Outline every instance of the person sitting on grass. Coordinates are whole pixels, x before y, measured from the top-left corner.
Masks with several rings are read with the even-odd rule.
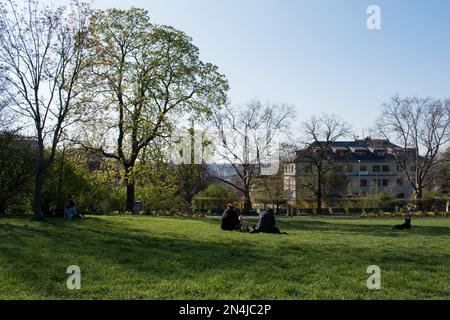
[[[280,230],[276,227],[276,224],[275,217],[272,210],[270,209],[268,210],[263,210],[260,214],[258,222],[255,226],[253,231],[251,232],[254,233],[272,233],[281,234]]]
[[[68,219],[79,219],[84,220],[85,218],[81,213],[77,212],[74,200],[71,199],[67,201],[64,211],[64,217]]]
[[[227,203],[227,207],[222,216],[221,227],[222,230],[229,231],[238,231],[242,229],[243,225],[232,203]]]

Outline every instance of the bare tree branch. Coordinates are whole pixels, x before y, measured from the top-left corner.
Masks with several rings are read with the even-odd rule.
[[[401,98],[395,95],[391,100],[383,105],[383,112],[378,121],[377,130],[383,137],[399,144],[401,148],[393,148],[389,151],[394,157],[397,164],[400,170],[413,189],[416,200],[421,200],[424,188],[432,183],[435,176],[432,169],[442,161],[438,154],[450,141],[450,101],[429,98],[409,97]],[[412,162],[414,166],[409,166]]]
[[[221,181],[225,182],[244,194],[244,210],[251,209],[250,191],[253,183],[254,178],[260,175],[260,170],[264,157],[271,152],[270,148],[273,147],[274,140],[277,134],[288,128],[290,120],[295,116],[292,106],[284,104],[281,105],[268,103],[264,104],[258,101],[252,101],[240,110],[227,105],[224,109],[216,113],[212,118],[212,125],[219,133],[218,141],[216,141],[216,155],[230,164],[234,170],[239,180],[239,184],[233,183],[223,178],[215,177]]]

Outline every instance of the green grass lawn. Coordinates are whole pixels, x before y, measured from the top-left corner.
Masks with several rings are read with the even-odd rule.
[[[278,226],[289,235],[249,234],[220,231],[218,219],[201,218],[197,219],[117,216],[90,217],[85,221],[69,221],[61,219],[51,219],[47,222],[33,222],[28,216],[0,218],[0,299],[450,299],[450,218],[414,218],[412,231],[392,231],[391,226],[402,221],[398,219],[381,218],[371,219],[279,219]],[[382,271],[381,290],[368,290],[366,286],[367,275],[366,268],[370,265],[379,265]],[[68,290],[66,268],[70,265],[78,265],[81,269],[81,290]]]

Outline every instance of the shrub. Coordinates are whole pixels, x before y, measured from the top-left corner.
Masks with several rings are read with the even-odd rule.
[[[12,132],[2,131],[0,135],[0,213],[17,213],[31,211],[31,203],[34,173],[35,167],[35,149],[31,140],[19,136]]]
[[[136,191],[136,200],[143,201],[144,203],[144,214],[150,215],[151,214],[172,214],[179,211],[183,210],[186,206],[185,200],[181,196],[174,193],[171,189],[164,186],[158,185],[147,185],[145,186],[140,186]]]
[[[224,208],[228,202],[234,202],[238,200],[235,194],[229,190],[224,186],[220,184],[212,184],[207,187],[207,189],[195,196],[193,200],[193,204],[195,208],[207,208],[209,209]]]

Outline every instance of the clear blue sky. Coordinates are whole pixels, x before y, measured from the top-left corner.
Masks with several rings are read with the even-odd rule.
[[[204,60],[216,64],[228,78],[231,86],[230,97],[234,103],[241,104],[252,99],[269,100],[273,102],[284,102],[295,105],[298,113],[298,121],[322,112],[335,113],[353,124],[354,128],[370,127],[379,113],[381,104],[394,94],[445,97],[450,97],[450,1],[442,0],[282,0],[94,0],[94,7],[142,7],[148,9],[155,23],[172,25],[192,36]],[[366,28],[367,8],[371,3],[381,7],[382,30],[370,31]]]

